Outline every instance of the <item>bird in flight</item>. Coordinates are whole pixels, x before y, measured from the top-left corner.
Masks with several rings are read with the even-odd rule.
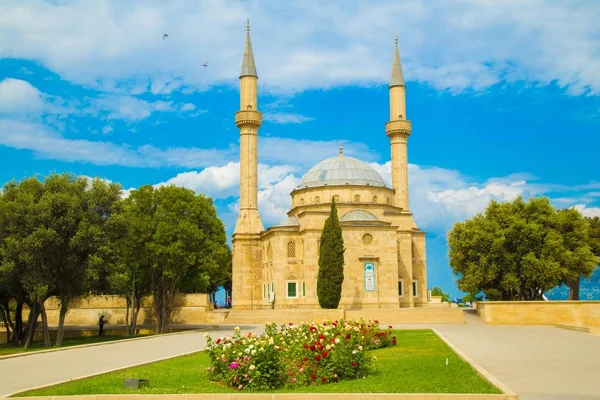
[[[203,65],[203,67],[207,67],[208,65],[207,66],[208,62],[207,60]]]
[[[164,33],[166,34],[163,34],[163,40],[165,40],[165,38],[169,37],[168,34]]]

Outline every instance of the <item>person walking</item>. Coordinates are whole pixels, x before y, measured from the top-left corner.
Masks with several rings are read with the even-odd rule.
[[[101,315],[98,322],[99,328],[99,336],[103,336],[104,332],[103,331],[105,323],[105,318],[103,314],[102,317]]]

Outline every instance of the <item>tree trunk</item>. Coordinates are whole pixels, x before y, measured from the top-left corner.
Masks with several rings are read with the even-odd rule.
[[[43,301],[40,308],[41,309],[42,323],[43,335],[44,343],[44,347],[50,347],[51,345],[50,337],[49,333],[47,317],[45,307],[43,303]]]
[[[131,299],[128,299],[128,303],[131,303],[131,318],[129,319],[128,332],[129,336],[134,336],[136,331],[137,325],[137,320],[139,312],[140,307],[141,299],[134,296],[132,296]]]
[[[29,314],[27,328],[27,333],[24,344],[24,348],[30,348],[33,342],[36,330],[37,320],[39,316],[39,312],[38,305],[34,303],[34,305],[29,306]]]
[[[0,320],[4,323],[6,331],[6,343],[10,343],[11,341],[11,324],[9,324],[10,314],[8,307],[4,305],[3,305],[1,306],[0,307]]]
[[[130,316],[129,314],[131,306],[131,302],[129,296],[126,296],[126,326],[128,329],[129,331],[129,326]]]
[[[61,304],[59,318],[59,322],[57,330],[56,347],[62,346],[64,335],[64,323],[70,299],[66,297],[61,299]]]
[[[15,313],[15,320],[13,330],[13,342],[19,346],[23,345],[24,335],[24,331],[23,327],[22,316],[23,302],[17,302]]]
[[[580,286],[581,274],[576,278],[578,279],[570,281],[568,285],[570,289],[569,300],[580,300]]]

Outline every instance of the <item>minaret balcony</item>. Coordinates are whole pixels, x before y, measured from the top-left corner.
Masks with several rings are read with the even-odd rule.
[[[238,128],[244,126],[260,127],[262,123],[262,113],[258,111],[252,110],[243,110],[235,113],[235,123]]]
[[[390,121],[386,123],[385,128],[386,126],[386,133],[389,137],[397,135],[402,135],[406,136],[410,135],[412,128],[412,123],[408,120],[393,120],[395,121]]]

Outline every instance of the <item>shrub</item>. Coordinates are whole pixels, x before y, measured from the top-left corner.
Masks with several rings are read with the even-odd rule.
[[[210,379],[218,381],[240,390],[270,390],[282,387],[292,387],[323,384],[344,379],[354,379],[366,376],[376,361],[367,355],[368,350],[396,345],[396,338],[392,336],[391,329],[381,330],[377,321],[361,321],[340,321],[318,324],[282,325],[279,329],[275,323],[266,324],[265,335],[257,336],[251,333],[243,337],[238,327],[232,336],[218,338],[215,342],[207,333],[207,349],[212,364],[208,369]]]

